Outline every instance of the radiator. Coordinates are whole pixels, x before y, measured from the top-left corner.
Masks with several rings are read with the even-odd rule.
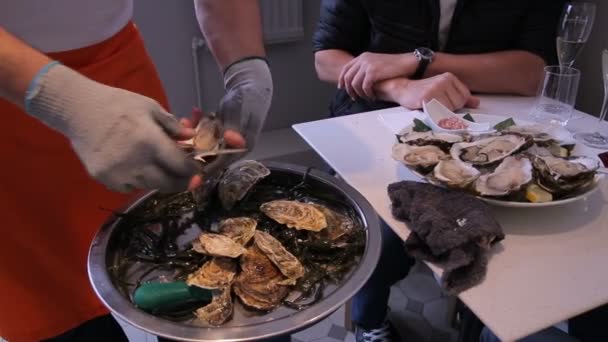
[[[303,16],[303,0],[260,0],[260,4],[263,24],[264,39],[266,44],[273,44],[289,42],[300,40],[304,37]]]

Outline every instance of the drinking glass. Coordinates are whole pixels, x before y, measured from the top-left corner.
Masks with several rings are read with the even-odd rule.
[[[604,49],[602,53],[602,72],[604,87],[604,97],[599,118],[599,121],[597,126],[595,132],[591,133],[588,132],[584,133],[578,133],[574,135],[575,139],[576,139],[591,147],[601,149],[608,149],[608,123],[605,119],[608,109],[608,50]]]
[[[543,80],[538,92],[534,106],[530,113],[530,117],[534,121],[545,124],[547,123],[564,126],[568,123],[575,103],[580,79],[580,71],[574,68],[565,66],[548,66],[544,68],[544,75]]]
[[[563,10],[558,27],[556,41],[559,65],[563,66],[572,67],[581,49],[588,39],[592,29],[594,21],[596,9],[596,4],[589,2],[572,2],[566,4]]]

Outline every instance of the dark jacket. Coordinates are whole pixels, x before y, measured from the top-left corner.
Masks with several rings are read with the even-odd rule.
[[[322,0],[319,23],[313,38],[314,51],[333,49],[344,50],[355,56],[367,51],[379,53],[406,53],[423,46],[438,51],[439,0]],[[456,54],[469,54],[493,52],[507,50],[526,50],[538,55],[549,65],[557,63],[555,35],[558,22],[565,0],[458,0],[451,24],[444,52]],[[353,103],[344,90],[339,89],[329,109],[332,116],[341,115],[390,107],[396,104],[384,102],[369,102],[362,100]]]

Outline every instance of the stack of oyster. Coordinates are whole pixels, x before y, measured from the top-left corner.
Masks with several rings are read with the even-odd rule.
[[[410,130],[398,137],[398,143],[393,146],[392,157],[433,184],[460,189],[485,197],[491,197],[514,201],[545,202],[569,197],[584,191],[594,184],[596,172],[600,164],[595,158],[571,155],[574,146],[547,128],[537,125],[512,125],[492,133],[478,135],[441,133],[436,133],[430,130],[420,131]]]

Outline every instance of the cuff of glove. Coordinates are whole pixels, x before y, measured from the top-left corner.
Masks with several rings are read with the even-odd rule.
[[[259,60],[265,62],[267,66],[269,66],[269,62],[268,61],[265,57],[257,56],[247,56],[249,57],[245,57],[232,63],[225,68],[223,73],[224,77],[225,77],[231,67],[232,67],[243,62],[249,61],[252,60]]]
[[[24,101],[25,111],[29,113],[31,109],[31,101],[37,94],[40,89],[40,82],[44,75],[46,75],[52,67],[62,64],[58,61],[52,61],[47,64],[41,68],[31,81],[25,94]]]

